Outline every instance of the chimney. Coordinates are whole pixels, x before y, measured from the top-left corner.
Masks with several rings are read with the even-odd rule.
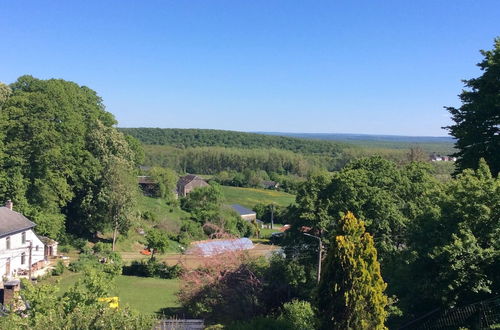
[[[6,201],[5,206],[6,207],[11,210],[13,210],[13,203],[10,199]]]

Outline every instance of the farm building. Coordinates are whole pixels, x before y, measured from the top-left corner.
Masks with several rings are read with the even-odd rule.
[[[177,192],[178,196],[184,197],[196,188],[208,186],[208,183],[202,178],[198,176],[190,174],[182,177],[178,180],[177,187]]]
[[[158,193],[159,187],[158,183],[154,181],[151,177],[147,176],[138,176],[138,183],[144,195],[152,197],[157,195]]]
[[[258,226],[262,228],[263,226],[263,221],[260,220],[256,218],[256,214],[257,213],[252,210],[246,208],[238,204],[234,204],[230,207],[240,215],[242,219],[251,222],[255,222],[259,225]]]
[[[265,180],[263,182],[262,180],[261,186],[266,189],[278,189],[279,187],[279,183],[275,181],[271,181]]]

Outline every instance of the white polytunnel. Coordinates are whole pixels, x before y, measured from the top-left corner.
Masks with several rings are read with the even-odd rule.
[[[251,240],[247,238],[240,238],[238,239],[225,239],[209,240],[200,242],[196,242],[192,243],[192,247],[189,249],[191,253],[198,253],[203,256],[211,256],[226,252],[252,249],[254,246]]]

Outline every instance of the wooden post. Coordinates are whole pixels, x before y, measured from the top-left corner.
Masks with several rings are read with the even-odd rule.
[[[317,280],[318,284],[319,284],[321,277],[321,268],[322,256],[322,252],[323,246],[321,238],[317,236],[312,235],[307,233],[303,233],[304,235],[309,236],[315,238],[319,241],[318,261],[317,272]]]
[[[318,268],[317,279],[318,285],[320,282],[321,271],[322,255],[322,250],[323,248],[321,239],[319,239],[319,245],[318,262]]]
[[[30,239],[29,244],[29,262],[28,266],[29,268],[28,272],[29,276],[29,281],[31,281],[32,277],[32,242]]]
[[[274,221],[274,204],[271,204],[271,229],[273,229]]]

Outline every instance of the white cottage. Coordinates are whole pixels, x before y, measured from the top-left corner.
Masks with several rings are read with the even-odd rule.
[[[0,207],[0,281],[4,278],[9,279],[17,275],[27,273],[30,266],[30,251],[31,253],[31,265],[32,269],[38,269],[45,264],[45,259],[44,244],[34,232],[33,228],[37,225],[19,213],[12,210],[13,206],[12,201],[7,201],[4,207]]]

